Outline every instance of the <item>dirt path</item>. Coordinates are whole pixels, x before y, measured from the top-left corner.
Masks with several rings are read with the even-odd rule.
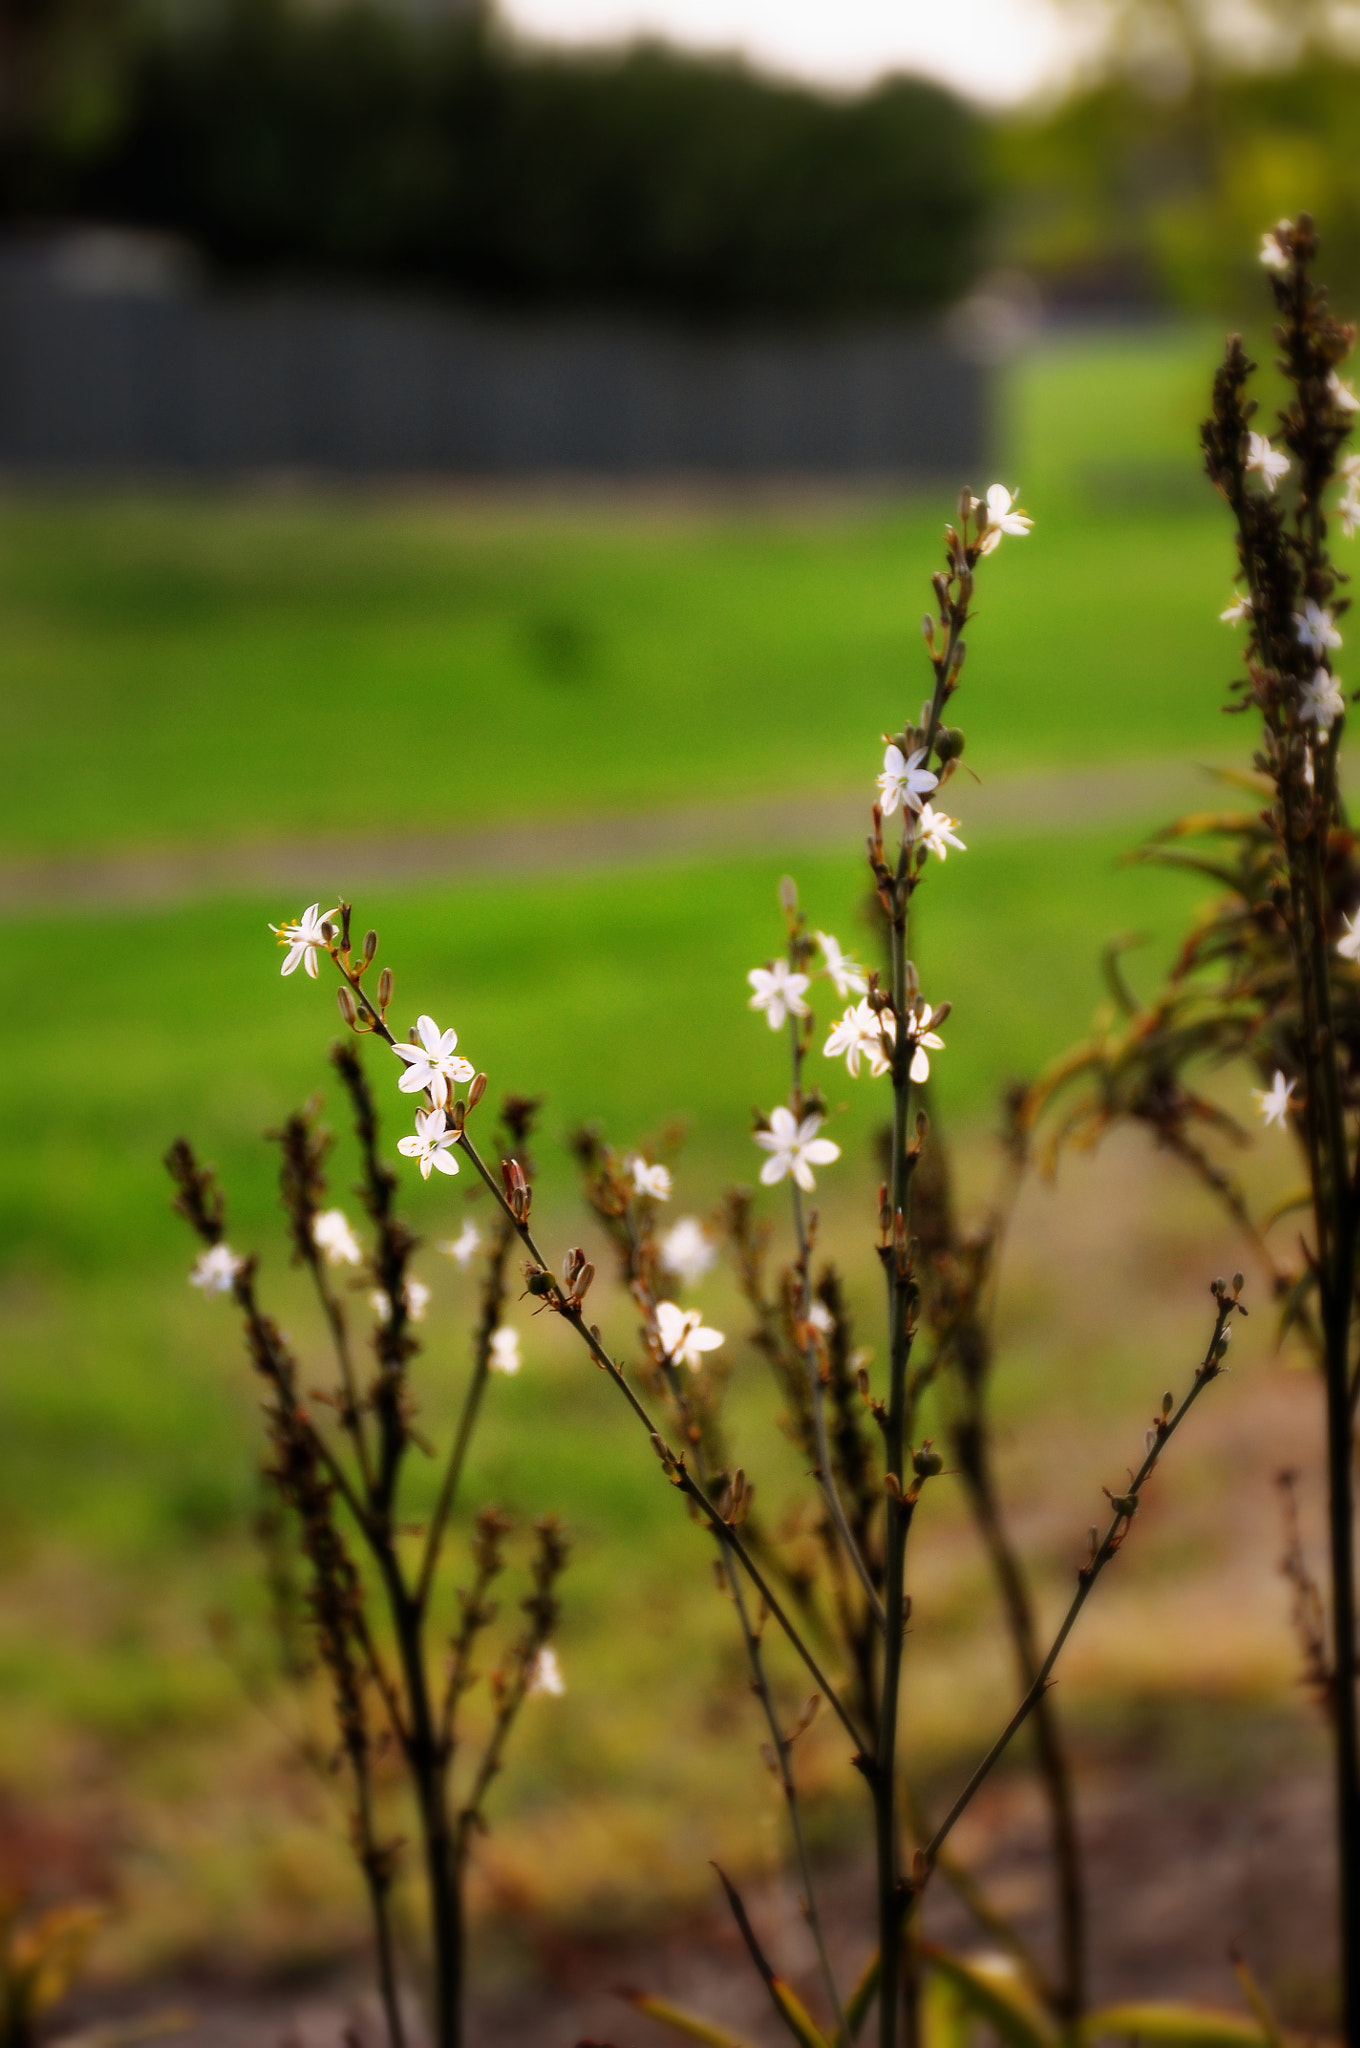
[[[466,880],[616,868],[638,863],[737,853],[761,847],[776,855],[854,842],[866,827],[869,792],[859,790],[665,807],[644,812],[484,827],[453,833],[378,836],[358,841],[348,836],[192,844],[115,852],[0,859],[0,912],[23,915],[49,911],[162,907],[219,895],[260,893],[289,902],[339,888],[349,896],[378,885],[455,883]],[[954,798],[973,829],[1014,837],[1171,816],[1206,794],[1204,773],[1188,765],[1128,764],[1010,775],[985,783],[959,782]]]

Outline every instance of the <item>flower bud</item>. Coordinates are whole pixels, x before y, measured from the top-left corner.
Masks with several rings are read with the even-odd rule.
[[[467,1107],[469,1111],[475,1108],[484,1096],[488,1084],[487,1075],[483,1072],[478,1072],[474,1077],[468,1088],[467,1099]]]
[[[390,967],[384,967],[380,974],[378,988],[378,1004],[380,1013],[384,1014],[391,1001],[393,992],[393,976]]]
[[[934,642],[935,624],[934,620],[929,613],[922,616],[922,634],[928,646],[933,647]]]
[[[352,1029],[357,1026],[357,1006],[352,991],[348,985],[341,985],[336,992],[337,1006],[344,1022]]]
[[[1162,1399],[1162,1414],[1164,1418],[1169,1417],[1174,1407],[1174,1394],[1170,1391],[1166,1391]]]
[[[796,913],[798,906],[798,892],[796,883],[792,877],[783,876],[779,884],[778,893],[781,906],[787,914]]]
[[[365,936],[363,947],[363,958],[365,966],[371,963],[377,951],[379,942],[378,935],[375,929],[370,929]]]
[[[1233,1291],[1235,1295],[1240,1293],[1245,1283],[1244,1276],[1240,1271],[1233,1275]]]

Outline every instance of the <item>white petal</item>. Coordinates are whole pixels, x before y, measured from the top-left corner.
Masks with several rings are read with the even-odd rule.
[[[774,1154],[761,1169],[760,1178],[762,1184],[774,1185],[788,1173],[792,1164],[792,1155],[786,1151],[781,1151]]]
[[[828,1139],[817,1138],[804,1145],[802,1149],[803,1158],[816,1165],[825,1165],[831,1163],[840,1157],[840,1148],[835,1142]]]
[[[459,1162],[453,1155],[452,1151],[446,1147],[442,1146],[435,1150],[432,1156],[432,1163],[438,1170],[447,1175],[456,1175],[460,1172]]]
[[[427,1014],[423,1014],[417,1018],[417,1031],[427,1054],[433,1057],[437,1055],[440,1049],[440,1033],[435,1020]]]

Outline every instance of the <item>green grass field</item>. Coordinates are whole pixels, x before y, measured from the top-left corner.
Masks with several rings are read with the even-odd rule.
[[[540,819],[760,793],[872,788],[881,734],[924,693],[918,627],[945,505],[559,507],[371,497],[265,499],[246,495],[9,498],[0,509],[0,695],[7,768],[0,857],[517,821],[529,846]],[[250,1713],[203,1617],[259,1609],[247,1536],[257,1417],[226,1309],[189,1295],[187,1236],[168,1212],[160,1153],[183,1130],[224,1170],[237,1242],[264,1245],[267,1283],[305,1332],[305,1310],[283,1258],[262,1131],[324,1081],[334,1001],[300,975],[282,983],[264,921],[300,907],[237,895],[173,908],[18,913],[9,920],[9,998],[0,1016],[0,1299],[6,1358],[0,1393],[0,1770],[57,1803],[77,1757],[124,1795],[137,1841],[122,1956],[141,1963],[214,1945],[277,1953],[335,1939],[354,1908],[345,1877],[311,1867],[328,1819],[297,1798],[277,1827],[254,1810],[279,1771],[277,1737]],[[501,1088],[544,1094],[543,1201],[551,1229],[574,1232],[561,1135],[585,1117],[627,1140],[685,1122],[677,1206],[706,1209],[728,1179],[755,1175],[749,1111],[781,1095],[780,1044],[745,1007],[745,972],[778,946],[777,879],[792,865],[814,922],[854,940],[864,880],[858,853],[800,855],[795,829],[760,854],[376,894],[359,908],[397,970],[399,1022],[430,1008]],[[1053,346],[1013,375],[1002,473],[1020,481],[1037,530],[988,562],[959,715],[977,773],[1229,754],[1244,735],[1219,715],[1233,647],[1217,616],[1232,583],[1226,525],[1195,475],[1193,432],[1214,344],[1197,334]],[[527,1512],[559,1507],[577,1534],[567,1641],[577,1678],[554,1735],[533,1736],[507,1868],[592,1812],[582,1911],[623,1911],[633,1880],[611,1894],[604,1813],[665,1890],[709,1826],[746,1840],[754,1809],[734,1792],[749,1758],[714,1765],[700,1737],[726,1663],[724,1616],[702,1578],[675,1580],[694,1540],[599,1388],[534,1325],[523,1377],[498,1391],[478,1478]],[[924,892],[915,947],[927,995],[956,1005],[935,1070],[947,1122],[976,1131],[1000,1087],[1078,1035],[1100,997],[1097,949],[1117,929],[1149,934],[1149,976],[1200,891],[1119,863],[1134,827],[1064,828],[1056,817],[1021,837],[975,835]],[[827,1176],[834,1229],[849,1241],[848,1187],[866,1187],[877,1097],[838,1068],[826,1074],[845,1160]],[[436,1314],[423,1381],[432,1428],[447,1419],[464,1337]],[[464,1191],[410,1177],[409,1212],[434,1237],[454,1225]],[[670,1691],[684,1766],[658,1775],[643,1704]],[[1119,1401],[1143,1359],[1110,1338],[1120,1360],[1095,1405]],[[446,1262],[427,1257],[441,1310],[459,1299]],[[394,1135],[404,1104],[391,1073],[385,1100]],[[967,777],[950,798],[967,826]]]

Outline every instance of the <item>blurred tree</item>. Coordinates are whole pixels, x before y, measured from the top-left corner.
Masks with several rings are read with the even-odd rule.
[[[65,212],[181,230],[224,265],[423,278],[505,302],[627,305],[704,316],[829,315],[929,309],[955,298],[975,273],[985,203],[986,153],[981,121],[948,92],[920,81],[899,79],[847,101],[650,45],[603,57],[542,54],[518,48],[482,16],[353,5],[319,11],[277,0],[220,0],[123,37],[122,106],[91,147],[49,124],[29,125],[6,167],[0,202],[9,211]],[[121,0],[64,0],[69,7],[116,8]]]

